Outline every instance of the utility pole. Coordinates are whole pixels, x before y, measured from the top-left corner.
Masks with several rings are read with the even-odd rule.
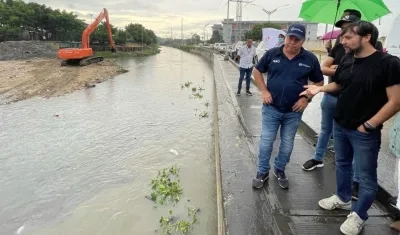
[[[183,17],[181,20],[181,44],[183,44]]]
[[[91,24],[93,21],[93,14],[89,14],[91,17]]]
[[[249,1],[239,0],[228,0],[228,19],[229,17],[229,1],[238,3],[236,5],[236,18],[238,30],[238,32],[236,35],[235,40],[238,41],[242,40],[241,39],[241,29],[242,17],[243,3],[247,3],[249,4],[253,2],[254,0]],[[239,40],[238,39],[239,36]]]
[[[238,23],[238,29],[239,41],[243,40],[242,39],[241,30],[242,16],[242,12],[243,4],[242,6],[243,0],[237,0],[236,13],[236,19]]]

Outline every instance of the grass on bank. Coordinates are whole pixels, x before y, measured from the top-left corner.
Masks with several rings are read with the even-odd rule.
[[[177,45],[173,47],[175,47],[175,48],[185,51],[189,52],[197,47],[193,46],[194,45]]]
[[[158,44],[153,46],[148,46],[140,50],[132,52],[120,52],[112,53],[111,51],[97,52],[96,51],[96,56],[101,56],[105,58],[115,58],[134,57],[140,57],[154,55],[159,53],[160,51]]]

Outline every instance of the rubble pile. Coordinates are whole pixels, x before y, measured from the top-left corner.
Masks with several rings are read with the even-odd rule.
[[[0,43],[0,60],[23,60],[35,58],[56,58],[57,54],[57,49],[58,49],[56,44],[51,42],[37,41],[6,41]]]

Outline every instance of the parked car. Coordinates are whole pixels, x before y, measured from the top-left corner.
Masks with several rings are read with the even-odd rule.
[[[229,55],[231,59],[235,59],[236,55],[237,55],[238,51],[244,44],[244,42],[243,41],[239,41],[235,44],[234,45],[233,49],[229,52]]]

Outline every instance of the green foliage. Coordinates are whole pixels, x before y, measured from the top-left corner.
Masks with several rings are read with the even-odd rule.
[[[32,2],[27,3],[21,0],[0,0],[0,41],[20,39],[22,31],[29,31],[42,36],[46,36],[46,39],[60,41],[81,41],[82,33],[87,26],[85,22],[77,17],[73,12],[66,12],[65,10],[53,9],[47,6]],[[157,38],[153,31],[145,28],[140,24],[129,24],[123,29],[118,29],[111,25],[114,43],[121,45],[127,42],[145,44],[149,45],[157,43]],[[108,37],[105,23],[103,21],[90,36],[91,43],[104,44],[108,44]],[[112,13],[110,16],[112,23]]]
[[[152,30],[146,29],[143,25],[139,24],[133,24],[131,23],[126,26],[125,27],[125,31],[130,40],[127,41],[138,43],[143,43],[148,45],[157,43],[157,37]]]
[[[176,203],[180,200],[180,195],[184,192],[180,184],[180,180],[178,179],[179,175],[179,168],[174,166],[168,169],[164,168],[163,170],[159,171],[157,177],[151,180],[151,190],[152,188],[151,196],[151,200],[155,201],[162,205],[169,201]]]
[[[224,42],[222,38],[222,34],[221,36],[218,30],[213,30],[212,35],[212,36],[208,41],[208,43],[212,44],[217,43],[222,43]]]
[[[173,211],[169,210],[169,215],[167,216],[162,216],[160,219],[160,225],[163,230],[164,234],[169,235],[176,234],[176,232],[178,232],[183,235],[189,233],[194,225],[198,223],[197,213],[199,210],[192,206],[188,206],[188,220],[183,220],[173,221],[172,212]]]
[[[117,51],[116,53],[112,53],[111,51],[100,51],[96,52],[96,54],[97,56],[101,56],[105,58],[125,58],[140,57],[154,55],[159,53],[160,51],[160,49],[158,47],[154,46],[146,46],[141,50],[130,52],[121,52]]]
[[[71,12],[62,11],[58,10],[54,10],[47,6],[32,2],[26,3],[21,0],[9,0],[3,1],[0,1],[0,40],[5,40],[8,38],[18,38],[20,34],[23,30],[34,32],[42,35],[46,35],[48,39],[55,40],[66,40],[75,41],[80,40],[81,34],[85,26],[83,21],[79,19]]]
[[[261,41],[262,39],[262,29],[265,28],[270,28],[281,29],[281,25],[272,23],[264,23],[262,24],[258,24],[253,27],[253,29],[247,32],[246,33],[245,35],[246,39],[252,39],[255,41]]]

